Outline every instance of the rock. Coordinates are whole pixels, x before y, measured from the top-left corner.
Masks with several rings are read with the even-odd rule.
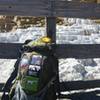
[[[95,61],[92,59],[80,59],[82,60],[77,60],[82,64],[84,65],[82,66],[93,66],[93,67],[97,65]]]

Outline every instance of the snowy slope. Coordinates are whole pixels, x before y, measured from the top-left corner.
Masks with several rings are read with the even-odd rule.
[[[100,44],[100,25],[95,24],[93,21],[81,19],[70,19],[68,20],[72,23],[75,23],[71,26],[57,26],[57,43],[61,43],[78,44]],[[70,80],[68,81],[74,80],[78,80],[95,79],[100,79],[100,59],[77,59],[72,58],[68,59],[62,59],[58,60],[60,61],[59,65],[60,65],[59,69],[60,77],[60,81]],[[29,27],[31,28],[23,29],[18,29],[14,32],[4,33],[0,33],[0,42],[23,42],[27,39],[32,39],[34,40],[40,37],[40,36],[44,36],[46,32],[44,27]],[[0,60],[0,78],[0,82],[2,82],[6,81],[10,74],[13,69],[14,60]]]

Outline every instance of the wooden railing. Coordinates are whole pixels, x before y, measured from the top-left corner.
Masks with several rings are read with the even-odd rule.
[[[3,15],[10,15],[29,16],[41,16],[46,17],[46,21],[47,25],[46,29],[47,31],[47,36],[51,37],[54,43],[56,42],[56,17],[63,17],[88,18],[95,18],[99,19],[100,17],[100,4],[92,3],[85,3],[73,2],[69,2],[65,0],[0,0],[0,14]],[[86,44],[81,45],[63,44],[57,44],[56,47],[56,51],[58,58],[82,58],[80,59],[87,58],[100,58],[100,44],[96,44],[90,45],[91,44],[85,45]],[[94,80],[92,81],[81,81],[67,82],[60,83],[61,91],[74,90],[91,88],[100,87],[100,80]],[[13,43],[0,43],[0,58],[3,59],[17,59],[19,55],[19,51],[22,45],[23,44]],[[0,87],[0,89],[2,85],[1,83]]]
[[[3,15],[13,15],[30,16],[34,16],[55,17],[59,16],[60,17],[70,17],[87,18],[100,18],[100,4],[92,3],[85,3],[73,2],[69,2],[65,0],[0,0],[0,14]]]

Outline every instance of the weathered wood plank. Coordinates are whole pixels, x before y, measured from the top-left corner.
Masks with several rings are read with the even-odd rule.
[[[3,15],[14,15],[29,16],[48,16],[49,12],[49,10],[47,10],[51,7],[50,4],[49,5],[48,1],[44,0],[40,1],[41,0],[24,0],[26,1],[22,0],[21,1],[17,0],[11,1],[13,0],[9,1],[11,0],[7,1],[3,0],[5,1],[0,0],[0,14]]]
[[[100,58],[100,44],[87,44],[89,45],[85,44],[79,44],[81,45],[77,44],[58,44],[56,48],[57,48],[56,51],[57,56],[60,58],[78,58],[82,59],[89,58]]]
[[[61,92],[74,90],[87,89],[95,88],[99,88],[100,86],[100,80],[88,80],[84,81],[83,80],[79,81],[73,81],[61,82],[60,85],[60,90]],[[2,90],[3,85],[4,87],[4,83],[0,83],[0,93]]]
[[[80,3],[76,2],[75,4],[75,2],[71,2],[63,1],[64,2],[60,1],[56,1],[54,2],[55,4],[55,10],[54,14],[55,16],[66,17],[72,17],[87,18],[100,18],[100,4],[92,3],[87,3],[89,4],[85,3]]]
[[[32,6],[30,7],[34,6],[32,7],[36,6],[35,7],[37,6],[39,9],[39,6],[45,7],[44,8],[49,6],[50,4],[48,3],[51,3],[47,1],[49,0],[6,0],[8,1],[4,0],[0,0],[0,6],[13,6],[11,7],[16,6],[23,6],[21,7],[28,6]]]
[[[83,44],[77,45],[79,44],[75,45],[77,44],[58,44],[54,47],[56,47],[56,54],[58,57],[59,58],[78,58],[82,59],[89,58],[100,58],[100,44],[92,44],[94,45],[90,44],[91,45],[87,44],[89,45],[85,44]],[[0,58],[3,59],[17,59],[19,56],[19,49],[21,48],[22,44],[10,43],[0,43]]]
[[[88,80],[86,81],[72,81],[64,82],[60,83],[60,91],[64,91],[62,92],[66,91],[75,90],[85,89],[96,88],[100,87],[100,80]]]
[[[66,99],[63,98],[67,98],[67,100],[95,100],[100,100],[100,98],[99,93],[100,95],[100,90],[96,89],[95,89],[91,91],[85,92],[86,91],[82,91],[77,93],[77,92],[69,94],[61,94],[59,98],[62,98],[60,99],[62,100],[62,99],[66,100]]]
[[[0,2],[46,2],[48,0],[0,0]]]
[[[73,2],[54,0],[0,0],[0,14],[3,15],[13,15],[30,16],[43,16],[54,17],[58,16],[63,17],[71,17],[88,18],[100,18],[100,4],[93,3],[95,4],[89,3],[88,4],[86,3]]]
[[[46,28],[47,32],[47,36],[51,38],[53,43],[57,42],[56,41],[56,18],[54,17],[47,17],[46,20],[46,25],[47,23]]]
[[[16,59],[20,56],[20,52],[19,52],[21,48],[22,44],[12,43],[0,43],[0,58],[3,59]]]

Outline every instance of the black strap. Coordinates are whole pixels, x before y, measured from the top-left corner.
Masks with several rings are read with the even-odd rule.
[[[58,92],[57,97],[59,98],[61,94],[60,89],[60,84],[59,77],[59,73],[58,71],[57,76],[55,83],[55,87],[57,94]]]

